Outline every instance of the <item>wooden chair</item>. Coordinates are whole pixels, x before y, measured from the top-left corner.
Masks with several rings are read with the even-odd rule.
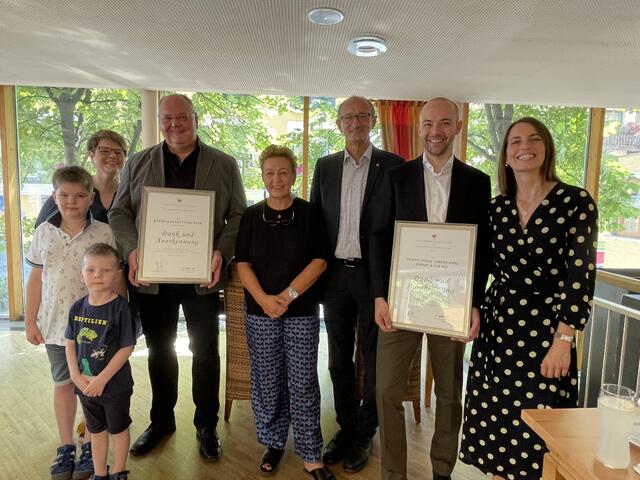
[[[224,292],[224,301],[226,317],[226,372],[225,405],[224,420],[229,421],[233,400],[251,400],[251,380],[249,354],[246,336],[243,307],[244,299],[244,291],[237,272],[236,264],[232,263],[229,270],[229,277]]]

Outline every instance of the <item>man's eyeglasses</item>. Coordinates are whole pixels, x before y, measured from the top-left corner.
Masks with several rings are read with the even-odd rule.
[[[162,115],[158,115],[160,122],[164,124],[171,124],[172,122],[181,123],[179,124],[185,123],[191,119],[194,114],[193,113],[189,114],[181,114],[174,116]]]
[[[366,121],[370,118],[374,117],[375,115],[371,113],[359,113],[361,114],[353,115],[344,115],[340,116],[340,120],[344,123],[351,123],[357,118],[361,123]]]
[[[119,148],[101,147],[97,147],[97,152],[105,156],[109,156],[112,154],[115,156],[119,158],[123,158],[125,156],[125,152],[121,149]]]

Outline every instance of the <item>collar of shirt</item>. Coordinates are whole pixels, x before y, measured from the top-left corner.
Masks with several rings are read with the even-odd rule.
[[[426,172],[433,176],[447,175],[451,173],[453,165],[454,159],[454,155],[452,154],[447,161],[440,171],[441,172],[435,172],[433,165],[429,161],[425,153],[423,153],[423,164]]]
[[[62,218],[61,213],[58,211],[52,214],[49,218],[45,221],[51,224],[57,228],[60,228],[62,222]],[[88,226],[94,222],[93,216],[90,210],[88,209],[86,219],[86,224],[83,230]]]
[[[163,141],[162,146],[163,152],[165,159],[168,159],[173,162],[179,167],[185,163],[197,160],[199,154],[200,148],[199,138],[198,137],[194,150],[186,157],[181,161],[177,155],[170,151],[166,141]]]
[[[371,159],[373,146],[370,142],[368,147],[365,151],[363,155],[357,160],[360,160],[360,164],[357,163],[355,159],[351,156],[345,147],[344,154],[344,158],[343,162],[346,163],[350,159],[353,164],[356,168],[366,164]]]

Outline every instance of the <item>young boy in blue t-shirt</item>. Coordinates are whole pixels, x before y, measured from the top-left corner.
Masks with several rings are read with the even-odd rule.
[[[82,262],[82,280],[90,293],[74,303],[70,309],[68,323],[65,333],[66,343],[66,355],[69,371],[84,412],[87,430],[91,433],[92,443],[94,475],[91,479],[100,480],[128,479],[126,463],[130,442],[129,427],[131,423],[129,412],[133,383],[131,369],[128,359],[133,351],[136,342],[135,325],[130,313],[128,302],[116,292],[116,285],[122,275],[119,255],[111,245],[101,243],[93,245],[85,252]],[[110,433],[112,437],[114,462],[111,476],[107,470],[107,457]]]
[[[73,437],[73,426],[77,408],[77,402],[66,361],[64,333],[67,323],[69,309],[74,302],[85,295],[87,291],[80,278],[81,264],[84,252],[93,244],[102,242],[116,245],[110,225],[92,219],[89,209],[94,197],[92,176],[85,170],[77,165],[58,168],[53,175],[53,197],[59,211],[51,216],[35,230],[26,261],[32,268],[28,279],[26,292],[25,331],[27,341],[35,345],[45,344],[54,384],[54,408],[59,436],[59,445],[50,472],[52,480],[86,479],[93,473],[92,466],[90,435],[86,435],[79,458],[76,463],[76,448]],[[125,285],[122,279],[120,287],[124,292]]]

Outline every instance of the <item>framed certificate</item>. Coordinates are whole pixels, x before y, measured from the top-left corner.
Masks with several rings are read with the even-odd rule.
[[[197,190],[153,187],[144,187],[142,197],[138,247],[139,251],[137,281],[145,283],[176,283],[205,284],[211,282],[211,268],[214,232],[215,192]]]
[[[476,226],[463,224],[441,224],[421,222],[395,222],[392,263],[389,287],[389,302],[390,316],[394,327],[452,337],[464,338],[469,336],[476,237]]]

